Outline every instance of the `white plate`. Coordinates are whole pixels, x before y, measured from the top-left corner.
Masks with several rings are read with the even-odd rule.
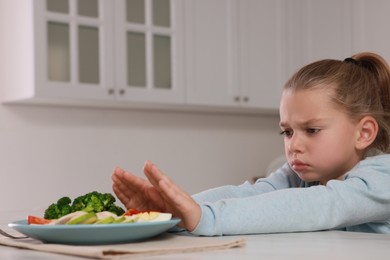
[[[89,224],[67,225],[29,225],[26,220],[21,220],[10,223],[8,226],[30,237],[49,243],[54,243],[80,245],[110,244],[131,242],[143,240],[156,236],[166,231],[181,221],[177,218],[173,218],[169,221],[151,222],[142,222],[119,224]]]

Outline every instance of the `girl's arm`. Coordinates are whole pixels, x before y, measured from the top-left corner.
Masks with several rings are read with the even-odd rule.
[[[381,222],[389,231],[390,211],[390,155],[383,155],[364,160],[351,170],[344,181],[334,180],[329,181],[326,186],[314,186],[307,188],[299,188],[283,189],[244,198],[233,198],[210,202],[201,203],[201,219],[193,233],[200,235],[226,235],[260,233],[292,232],[297,231],[313,231],[347,227],[360,225],[366,223]]]
[[[216,188],[210,189],[199,193],[192,196],[197,203],[210,202],[215,202],[222,199],[242,198],[243,197],[253,196],[274,191],[280,189],[284,189],[294,187],[299,187],[303,185],[303,182],[299,178],[290,168],[287,163],[284,166],[277,170],[268,177],[266,178],[258,179],[254,185],[248,182],[238,186],[230,185],[223,186]]]

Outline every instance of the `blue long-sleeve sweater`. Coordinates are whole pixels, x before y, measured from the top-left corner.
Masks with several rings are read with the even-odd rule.
[[[192,233],[198,235],[205,235],[210,236],[219,235],[311,231],[335,229],[341,229],[349,231],[384,233],[390,234],[390,154],[369,157],[361,161],[351,170],[345,174],[344,180],[331,180],[325,185],[318,185],[318,183],[307,183],[301,180],[287,164],[273,173],[267,178],[259,179],[255,184],[245,183],[239,186],[225,186],[205,191],[192,197],[201,205],[202,212],[201,221]]]

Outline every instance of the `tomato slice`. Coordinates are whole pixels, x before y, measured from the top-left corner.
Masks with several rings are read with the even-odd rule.
[[[135,215],[140,213],[142,212],[135,209],[129,209],[122,215],[129,216]]]
[[[51,220],[42,218],[41,217],[33,216],[28,216],[28,224],[48,224],[52,221]]]
[[[141,213],[145,213],[146,211],[146,213],[155,212],[159,212],[161,211],[151,210],[141,210],[133,209],[129,209],[122,215],[129,216],[136,215]]]

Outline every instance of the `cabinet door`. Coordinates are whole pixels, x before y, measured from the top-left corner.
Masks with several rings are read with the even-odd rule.
[[[227,0],[185,0],[185,43],[187,102],[191,104],[204,105],[224,106],[239,105],[239,102],[235,102],[235,97],[239,97],[238,80],[238,70],[237,21],[237,1]]]
[[[239,1],[239,37],[240,57],[239,68],[240,76],[239,80],[240,92],[240,101],[242,106],[276,110],[279,108],[279,103],[282,86],[286,78],[283,68],[284,29],[285,18],[283,11],[283,3],[279,0],[272,1],[266,0],[246,0],[244,1]]]
[[[172,0],[119,0],[114,2],[115,8],[115,53],[116,63],[115,72],[116,80],[117,98],[122,100],[143,101],[151,101],[161,103],[179,103],[184,102],[182,78],[182,58],[180,45],[182,45],[181,39],[182,35],[181,30],[181,17],[182,13],[180,1]]]
[[[36,96],[48,98],[52,97],[86,99],[110,99],[109,89],[113,87],[112,66],[112,45],[111,36],[112,21],[112,6],[109,1],[97,0],[39,0],[34,2],[35,32],[35,43],[36,53],[35,57],[36,71]]]
[[[338,59],[343,59],[351,55],[352,49],[352,29],[351,25],[352,19],[352,0],[331,0],[323,1],[301,0],[286,1],[287,19],[287,31],[288,39],[287,44],[288,70],[288,74],[292,74],[297,70],[308,63],[321,59],[329,58]]]
[[[390,18],[389,14],[390,6],[390,1],[386,0],[366,1],[363,0],[353,1],[354,9],[353,8],[354,14],[352,26],[353,26],[353,46],[354,52],[370,51],[375,52],[382,56],[390,63],[390,34],[387,30],[387,27],[390,23]]]

